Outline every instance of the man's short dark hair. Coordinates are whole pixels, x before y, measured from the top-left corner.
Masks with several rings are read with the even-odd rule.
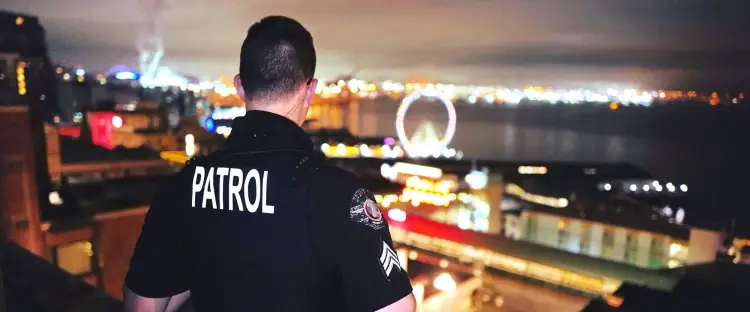
[[[303,84],[310,83],[314,75],[316,64],[316,55],[311,34],[296,20],[282,16],[269,16],[252,25],[249,29],[241,50],[239,75],[248,101],[256,99],[273,98],[287,95],[295,91]]]

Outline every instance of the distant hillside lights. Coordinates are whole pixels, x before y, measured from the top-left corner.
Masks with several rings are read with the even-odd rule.
[[[406,155],[404,149],[398,145],[369,145],[365,144],[355,145],[348,145],[341,143],[333,145],[324,142],[321,146],[321,150],[326,156],[331,157],[351,158],[358,157],[372,158],[393,159],[403,158]],[[445,148],[442,153],[433,155],[426,155],[425,158],[449,158],[460,159],[464,155],[454,149]]]
[[[327,85],[320,83],[314,92],[322,98],[335,98],[343,95],[348,96],[352,95],[364,99],[372,99],[380,97],[391,97],[398,100],[418,90],[436,90],[446,95],[452,100],[460,99],[469,104],[518,104],[525,100],[554,104],[561,103],[565,104],[596,103],[611,106],[614,111],[622,105],[648,106],[654,101],[666,101],[690,99],[705,100],[714,106],[723,103],[717,91],[710,94],[699,94],[695,91],[642,90],[631,88],[617,89],[611,88],[595,90],[582,88],[574,89],[549,89],[539,86],[529,86],[523,89],[514,89],[498,86],[460,85],[436,83],[405,83],[388,80],[379,83],[357,79],[351,79],[347,81],[340,80]],[[217,80],[192,83],[165,67],[160,67],[154,78],[140,77],[140,83],[145,87],[177,86],[184,90],[188,90],[198,93],[205,91],[224,97],[236,97],[236,90],[228,81]],[[77,81],[85,81],[86,75],[68,72],[59,66],[56,72],[66,81],[71,81],[74,74]],[[729,102],[736,104],[744,98],[744,94],[740,94]],[[108,83],[100,74],[95,75],[101,84]],[[22,24],[23,17],[19,17]]]
[[[356,79],[346,81],[340,80],[336,83],[332,83],[326,86],[320,85],[316,93],[324,98],[334,98],[346,93],[345,90],[349,90],[353,94],[361,98],[374,98],[380,96],[389,96],[397,99],[407,96],[411,93],[426,90],[435,90],[445,94],[453,100],[461,99],[471,104],[482,102],[486,104],[518,104],[523,100],[553,103],[577,104],[585,102],[606,104],[613,101],[624,104],[632,104],[646,106],[650,105],[652,100],[656,98],[665,99],[656,91],[651,91],[632,89],[617,90],[610,88],[603,92],[596,91],[588,89],[550,90],[537,86],[533,86],[523,89],[514,89],[490,86],[460,85],[433,83],[403,83],[392,81],[385,81],[378,85],[374,83]]]
[[[392,147],[388,145],[382,145],[370,146],[363,144],[351,146],[340,143],[334,147],[327,143],[323,143],[321,146],[321,150],[327,157],[353,158],[357,157],[395,159],[403,157],[404,153],[402,149],[398,146]]]

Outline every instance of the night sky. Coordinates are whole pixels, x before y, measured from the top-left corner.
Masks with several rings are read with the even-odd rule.
[[[430,77],[435,80],[458,83],[499,84],[520,87],[529,84],[564,87],[573,85],[614,84],[621,86],[660,88],[746,83],[750,78],[750,2],[742,0],[363,0],[165,0],[167,6],[161,19],[166,52],[162,63],[176,71],[211,79],[236,72],[240,45],[249,26],[264,15],[281,14],[297,18],[313,32],[319,55],[319,76],[327,78],[359,69],[358,77],[380,80]],[[95,70],[105,70],[114,64],[137,65],[136,38],[146,30],[145,8],[151,0],[3,0],[3,9],[39,15],[46,29],[53,59]]]

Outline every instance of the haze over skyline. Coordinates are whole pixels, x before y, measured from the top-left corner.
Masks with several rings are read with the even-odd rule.
[[[497,84],[519,87],[529,84],[562,87],[602,83],[647,88],[681,86],[692,87],[706,84],[727,85],[748,83],[750,70],[750,41],[747,34],[750,22],[746,17],[750,4],[739,1],[716,2],[709,0],[573,0],[567,1],[545,0],[416,0],[410,1],[318,0],[264,0],[246,1],[166,0],[167,7],[161,20],[165,51],[162,64],[176,71],[204,78],[232,75],[237,71],[239,49],[248,27],[264,15],[281,14],[296,18],[313,32],[319,54],[318,77],[330,78],[358,69],[358,77],[377,80],[428,77],[438,81],[460,83]],[[145,31],[146,21],[142,3],[154,1],[74,0],[54,2],[41,0],[7,0],[2,7],[7,10],[38,15],[46,29],[52,59],[69,64],[80,64],[90,70],[105,70],[116,63],[137,68],[136,38]]]

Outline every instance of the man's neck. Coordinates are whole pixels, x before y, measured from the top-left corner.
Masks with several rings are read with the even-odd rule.
[[[269,103],[268,105],[254,105],[247,102],[246,107],[247,111],[262,111],[272,113],[286,118],[298,124],[300,124],[295,120],[291,117],[296,115],[296,111],[293,109],[291,112],[289,107],[285,107],[281,105],[274,105]]]

